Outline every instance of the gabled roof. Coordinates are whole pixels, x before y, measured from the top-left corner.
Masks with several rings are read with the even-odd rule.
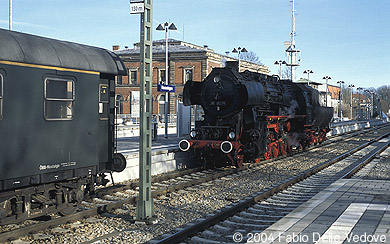
[[[186,53],[190,52],[195,53],[205,53],[207,50],[203,47],[180,41],[173,39],[168,39],[168,49],[169,53]],[[165,45],[165,39],[161,39],[163,40],[157,40],[153,41],[153,43],[152,50],[153,54],[162,54],[166,52]],[[132,55],[139,54],[140,52],[139,43],[135,43],[133,48],[127,48],[115,51],[116,54],[121,56],[124,55]]]
[[[118,56],[112,52],[105,49],[58,40],[41,37],[33,35],[0,29],[0,61],[7,61],[56,67],[66,68],[89,71],[94,71],[102,73],[118,75],[127,75],[127,71],[124,64]]]

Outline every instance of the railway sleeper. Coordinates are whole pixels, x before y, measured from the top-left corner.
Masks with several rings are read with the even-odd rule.
[[[245,218],[250,218],[261,219],[265,222],[267,222],[271,220],[283,218],[285,216],[283,215],[272,215],[258,214],[252,213],[245,211],[243,213],[242,211],[239,215]]]

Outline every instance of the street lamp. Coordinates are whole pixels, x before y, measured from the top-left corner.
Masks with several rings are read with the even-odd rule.
[[[241,52],[249,52],[244,48],[239,47],[236,49],[235,47],[232,51],[232,53],[238,53],[238,61],[239,73],[240,71],[240,56]]]
[[[327,97],[328,99],[328,80],[332,78],[328,76],[325,76],[322,78],[326,80],[326,100],[325,98],[326,104],[326,108],[328,106],[327,99],[328,101]]]
[[[351,100],[350,104],[351,112],[351,121],[353,118],[353,87],[356,87],[352,84],[348,85],[348,86],[351,90]]]
[[[165,75],[165,85],[168,85],[169,83],[168,78],[169,80],[168,69],[168,31],[171,30],[177,30],[176,26],[172,23],[164,22],[166,23],[161,24],[160,23],[156,29],[156,30],[160,31],[164,31],[165,29],[165,38],[166,56]],[[165,119],[164,118],[165,124],[165,138],[168,138],[168,92],[165,93],[164,113]]]
[[[309,85],[309,75],[314,73],[313,72],[313,71],[308,69],[306,70],[305,71],[304,69],[303,74],[307,74],[308,83]]]
[[[337,81],[338,84],[340,84],[339,97],[339,107],[338,116],[341,120],[341,106],[342,92],[341,87],[343,83],[344,85],[344,81]]]
[[[282,78],[282,64],[286,65],[288,63],[286,61],[278,60],[280,61],[274,61],[276,62],[273,64],[278,65],[280,66],[279,75],[281,80]]]
[[[362,87],[358,87],[357,90],[358,90],[359,98],[359,118],[357,119],[361,120],[361,91],[364,89]]]
[[[366,109],[367,119],[369,118],[368,115],[370,115],[370,118],[374,117],[373,116],[373,109],[374,105],[373,102],[373,98],[374,92],[370,90],[365,90],[365,92],[371,95],[370,101],[371,99],[370,104],[368,108],[368,104],[366,101]],[[368,113],[369,111],[369,114]]]

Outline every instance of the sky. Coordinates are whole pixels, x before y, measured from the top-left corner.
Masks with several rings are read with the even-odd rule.
[[[301,65],[296,69],[296,78],[307,77],[302,71],[309,69],[313,71],[309,80],[324,82],[323,77],[330,76],[329,84],[334,85],[341,80],[347,85],[352,84],[356,87],[375,88],[390,84],[390,0],[295,0],[296,18],[296,48],[300,50]],[[195,1],[177,0],[153,0],[154,29],[161,22],[173,22],[177,27],[178,31],[170,31],[170,37],[199,45],[207,45],[217,53],[224,54],[236,47],[244,47],[249,51],[255,52],[263,64],[269,67],[272,74],[279,73],[279,66],[273,64],[277,60],[287,60],[283,43],[291,40],[291,13],[292,5],[289,0],[225,0],[221,1],[199,0]],[[111,49],[113,45],[127,46],[132,47],[139,39],[140,15],[129,14],[129,0],[13,0],[13,30],[21,32]],[[1,0],[0,5],[0,28],[8,29],[9,17],[9,0]],[[164,39],[164,32],[153,30],[153,40]]]

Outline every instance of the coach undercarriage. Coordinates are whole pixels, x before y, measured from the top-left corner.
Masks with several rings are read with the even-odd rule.
[[[94,194],[94,185],[104,185],[109,181],[104,178],[104,174],[96,176],[91,176],[64,181],[55,183],[45,184],[3,192],[0,195],[0,225],[15,223],[34,218],[44,216],[48,214],[57,212],[63,215],[68,215],[74,213],[76,210],[78,205],[85,199]]]

